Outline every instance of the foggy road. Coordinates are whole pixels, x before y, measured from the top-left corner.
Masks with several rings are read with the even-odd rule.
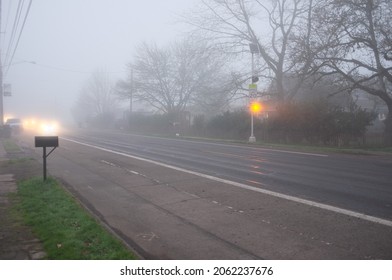
[[[240,145],[234,145],[197,141],[191,141],[124,134],[120,133],[85,131],[81,134],[75,134],[67,138],[153,160],[167,164],[255,187],[349,210],[390,220],[392,219],[392,190],[391,186],[392,178],[392,161],[391,157],[330,154],[323,154],[287,151]]]
[[[239,139],[253,138],[302,143],[392,147],[392,30],[390,26],[392,15],[392,1],[217,1],[176,0],[158,1],[79,1],[31,1],[0,1],[1,50],[0,65],[0,136],[14,134],[39,162],[42,158],[42,149],[32,147],[33,135],[61,135],[59,147],[48,157],[48,175],[55,177],[88,210],[146,259],[392,259],[392,158],[390,154],[357,155],[327,152],[304,152],[247,144],[134,135],[116,130],[99,131],[93,129],[129,127],[135,131],[162,134],[189,131],[192,135]],[[16,119],[24,134],[2,124]],[[62,131],[75,124],[81,129]]]
[[[392,226],[390,206],[391,192],[388,183],[390,175],[387,171],[391,163],[390,158],[379,156],[359,156],[295,152],[261,148],[255,146],[226,144],[215,142],[191,141],[132,135],[122,133],[81,130],[61,136],[59,148],[48,159],[48,173],[57,178],[98,218],[144,258],[150,259],[392,259]],[[42,153],[37,148],[37,158]]]

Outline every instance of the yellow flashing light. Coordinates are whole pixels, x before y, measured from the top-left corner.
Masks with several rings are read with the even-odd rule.
[[[250,110],[251,112],[257,114],[255,113],[259,113],[261,112],[263,108],[262,109],[262,104],[260,102],[254,101],[250,104]]]

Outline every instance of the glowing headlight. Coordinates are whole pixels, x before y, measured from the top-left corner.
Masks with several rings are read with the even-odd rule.
[[[41,130],[43,134],[48,135],[52,135],[57,134],[58,130],[58,125],[55,123],[45,123],[41,124]]]

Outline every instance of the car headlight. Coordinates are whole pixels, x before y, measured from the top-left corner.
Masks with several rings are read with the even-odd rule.
[[[41,129],[43,134],[48,135],[52,135],[57,134],[58,130],[58,125],[55,123],[45,123],[41,125]]]

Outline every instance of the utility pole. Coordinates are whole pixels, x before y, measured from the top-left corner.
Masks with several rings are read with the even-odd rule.
[[[130,94],[130,116],[132,116],[133,110],[133,101],[134,85],[134,72],[132,67],[131,69],[131,77]]]
[[[249,138],[249,142],[251,143],[255,143],[256,142],[256,138],[254,135],[254,113],[258,110],[254,110],[253,104],[257,95],[257,86],[258,78],[255,73],[255,68],[254,55],[259,53],[259,51],[258,47],[256,43],[251,43],[249,44],[251,55],[251,83],[249,86],[250,94],[250,98],[251,126],[251,134]]]
[[[0,126],[1,128],[4,124],[4,114],[3,97],[4,93],[3,92],[3,69],[1,57],[1,38],[2,34],[1,30],[1,26],[2,16],[1,18],[2,10],[2,0],[0,0]]]

